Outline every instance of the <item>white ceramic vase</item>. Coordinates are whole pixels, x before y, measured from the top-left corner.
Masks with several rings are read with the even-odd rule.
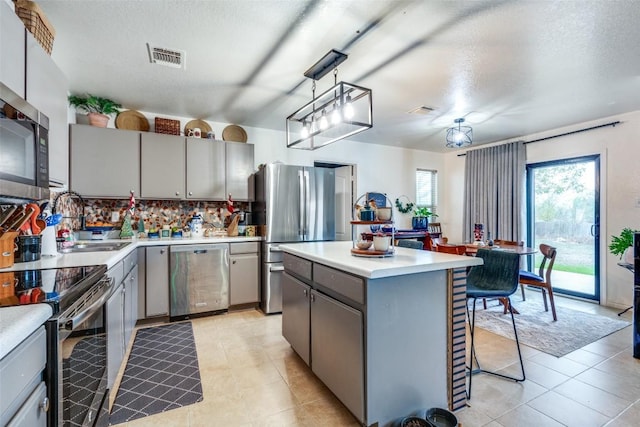
[[[373,244],[374,248],[376,251],[387,252],[389,249],[391,238],[390,236],[373,236]]]

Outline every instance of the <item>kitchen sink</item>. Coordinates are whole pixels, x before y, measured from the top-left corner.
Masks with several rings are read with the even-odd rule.
[[[63,253],[74,253],[95,252],[112,251],[116,251],[121,249],[132,243],[130,242],[77,242],[74,246],[60,249],[58,252]]]

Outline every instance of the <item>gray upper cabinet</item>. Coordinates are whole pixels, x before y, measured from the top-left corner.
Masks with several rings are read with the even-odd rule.
[[[245,201],[253,199],[253,192],[248,180],[254,171],[254,147],[252,144],[228,142],[226,144],[226,192],[231,195],[234,200]]]
[[[68,81],[66,77],[31,34],[27,32],[26,37],[26,100],[37,109],[49,118],[49,180],[63,184],[68,184],[68,160],[69,134],[67,98],[68,88]]]
[[[193,138],[186,138],[186,157],[187,161],[186,174],[186,198],[191,199],[218,200],[226,200],[225,183],[225,143],[209,139]]]
[[[0,81],[22,98],[25,98],[25,35],[26,30],[22,22],[6,2],[0,2]]]
[[[141,136],[141,190],[140,195],[145,198],[166,199],[185,199],[185,138],[162,134],[143,132]]]
[[[140,194],[139,174],[140,170],[140,154],[139,145],[140,133],[135,131],[127,131],[82,125],[71,125],[71,167],[70,188],[83,196],[115,197],[122,198],[128,197],[131,190],[137,195]]]
[[[71,167],[70,188],[84,196],[127,198],[132,189],[138,197],[150,199],[207,200],[216,201],[226,200],[229,193],[237,201],[250,201],[253,197],[253,190],[249,182],[254,170],[254,148],[252,144],[219,141],[153,133],[94,127],[85,125],[71,125]]]

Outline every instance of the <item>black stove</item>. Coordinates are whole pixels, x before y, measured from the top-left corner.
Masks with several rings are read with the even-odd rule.
[[[83,295],[106,271],[106,266],[102,265],[71,267],[51,269],[0,272],[0,307],[23,305],[38,303],[49,303],[52,307],[54,316],[64,311]]]

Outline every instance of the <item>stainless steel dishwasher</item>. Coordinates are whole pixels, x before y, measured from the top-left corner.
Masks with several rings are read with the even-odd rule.
[[[196,314],[226,311],[229,305],[229,245],[225,244],[174,245],[170,246],[170,320],[182,320]]]

